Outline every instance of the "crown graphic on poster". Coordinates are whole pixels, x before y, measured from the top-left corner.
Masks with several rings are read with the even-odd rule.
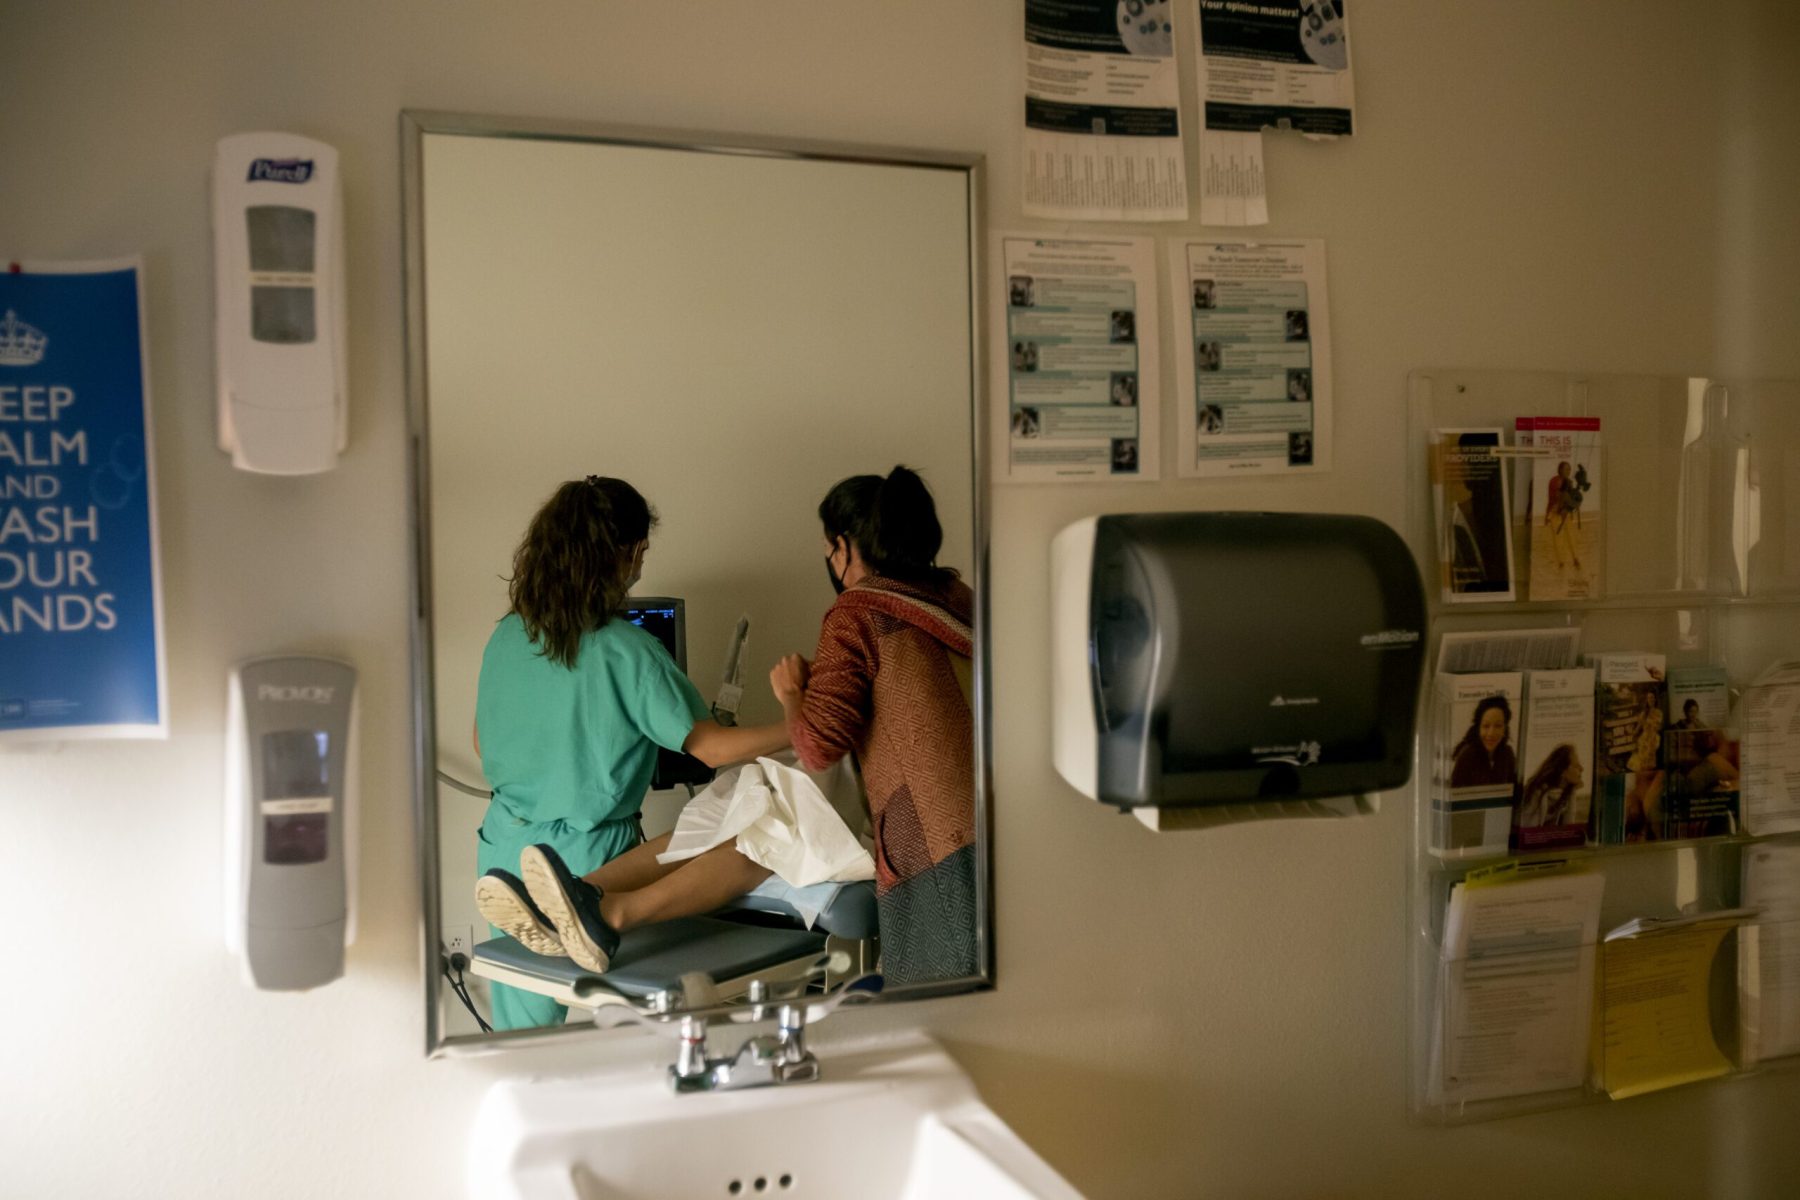
[[[0,365],[27,366],[35,364],[43,358],[47,341],[46,336],[35,328],[17,319],[16,314],[12,310],[8,310],[0,327]]]

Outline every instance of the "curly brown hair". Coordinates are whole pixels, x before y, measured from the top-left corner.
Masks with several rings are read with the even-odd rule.
[[[519,616],[531,641],[552,661],[573,669],[584,633],[599,629],[619,613],[627,592],[635,546],[645,541],[658,518],[645,500],[630,484],[618,479],[593,475],[565,483],[538,509],[514,555],[509,591],[512,612]]]

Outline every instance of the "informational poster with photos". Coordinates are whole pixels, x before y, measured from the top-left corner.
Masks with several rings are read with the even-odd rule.
[[[1170,248],[1170,264],[1181,343],[1176,353],[1179,415],[1178,473],[1186,478],[1323,472],[1331,466],[1331,359],[1324,242],[1318,238],[1284,241],[1179,241]]]
[[[1157,479],[1160,459],[1157,285],[1153,239],[1129,237],[1086,239],[1000,234],[995,237],[996,318],[991,327],[1006,337],[990,356],[994,382],[994,439],[1003,482],[1136,481]]]
[[[1181,220],[1187,218],[1186,161],[1181,131],[1179,75],[1173,44],[1173,0],[1026,0],[1024,34],[1023,208],[1028,216],[1090,220]]]
[[[167,719],[140,264],[134,260],[93,263],[31,264],[0,276],[0,740],[165,736]]]

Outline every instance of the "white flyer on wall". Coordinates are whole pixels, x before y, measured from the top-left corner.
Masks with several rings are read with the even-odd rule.
[[[1182,334],[1175,356],[1178,393],[1178,475],[1189,477],[1322,472],[1331,466],[1331,361],[1324,244],[1320,239],[1281,241],[1182,241],[1171,246],[1171,273]]]
[[[1199,135],[1200,155],[1199,171],[1200,223],[1213,226],[1252,226],[1268,224],[1268,214],[1261,133],[1211,130],[1202,128]]]
[[[1195,24],[1202,78],[1200,92],[1205,130],[1252,132],[1265,128],[1293,129],[1313,137],[1349,136],[1353,131],[1353,83],[1345,0],[1197,0],[1198,18]]]
[[[1006,482],[1117,481],[1154,480],[1158,476],[1160,407],[1154,239],[1129,237],[1082,239],[996,234],[996,319],[991,328],[1004,331],[1006,341],[991,356],[995,395],[1007,403],[994,405],[994,444],[1002,456],[1000,476]]]
[[[1179,78],[1172,36],[1172,0],[1026,0],[1023,174],[1023,211],[1030,216],[1092,220],[1184,220],[1188,215],[1184,150],[1180,128]]]

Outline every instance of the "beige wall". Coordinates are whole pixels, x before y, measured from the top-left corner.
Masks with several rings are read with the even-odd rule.
[[[625,3],[12,3],[3,15],[0,225],[7,254],[71,258],[146,253],[174,734],[168,743],[86,745],[0,757],[0,887],[14,981],[0,992],[0,1195],[455,1195],[462,1135],[484,1084],[497,1075],[650,1052],[638,1040],[456,1063],[423,1061],[410,785],[402,323],[396,112],[415,106],[945,147],[989,155],[992,226],[1017,226],[1018,3],[995,0]],[[1793,1074],[1443,1132],[1406,1125],[1404,879],[1410,823],[1400,803],[1367,821],[1157,837],[1070,794],[1049,767],[1044,577],[1050,533],[1084,512],[1152,507],[1261,506],[1401,514],[1403,376],[1419,364],[1800,376],[1796,33],[1783,3],[1367,0],[1353,8],[1362,134],[1338,145],[1270,138],[1272,232],[1328,239],[1336,345],[1337,469],[1316,479],[1001,492],[992,544],[1000,990],[866,1018],[863,1029],[920,1022],[946,1040],[1003,1116],[1094,1197],[1361,1195],[1784,1195],[1799,1164]],[[235,658],[291,648],[346,654],[364,671],[364,922],[346,980],[304,998],[244,991],[218,944],[219,774],[224,670]],[[294,129],[338,145],[349,184],[352,448],[336,474],[273,481],[234,473],[213,447],[206,172],[217,137],[252,128]]]

